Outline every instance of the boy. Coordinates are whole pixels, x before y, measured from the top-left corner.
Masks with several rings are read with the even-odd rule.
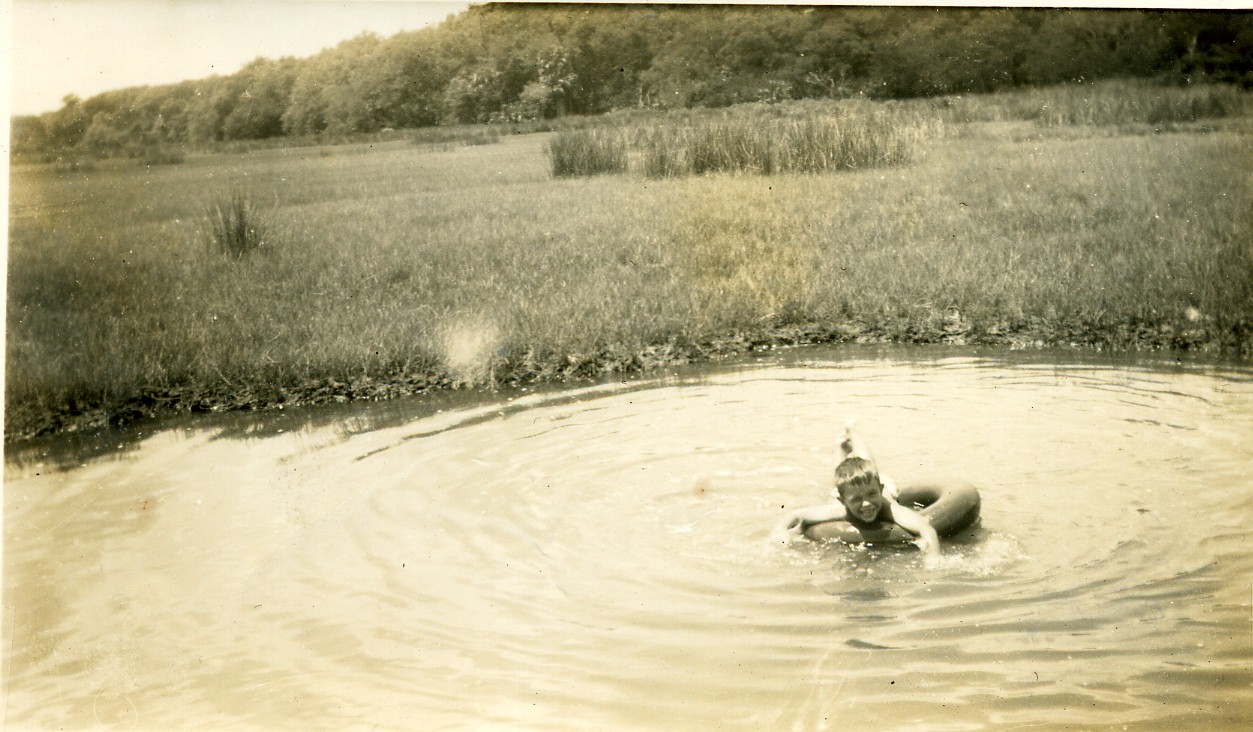
[[[836,468],[834,477],[838,502],[798,509],[789,513],[776,531],[775,536],[785,541],[797,536],[802,536],[809,526],[831,520],[843,520],[859,527],[882,522],[892,522],[919,538],[916,543],[927,555],[939,554],[938,536],[926,517],[896,502],[897,491],[893,482],[885,476],[880,475],[873,460],[849,423],[840,446],[841,461]]]

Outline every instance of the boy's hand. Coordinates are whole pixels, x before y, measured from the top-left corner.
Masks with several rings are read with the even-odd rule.
[[[793,511],[771,532],[770,539],[772,543],[789,543],[803,535],[804,523],[799,511]]]
[[[924,526],[917,539],[914,543],[921,549],[924,554],[924,560],[928,566],[932,566],[935,560],[939,558],[940,554],[939,537],[933,528],[924,520]]]
[[[912,543],[915,545],[927,555],[939,555],[939,547],[938,542],[933,540],[926,536],[920,536]]]
[[[939,556],[939,538],[935,530],[925,516],[921,515],[912,509],[898,504],[899,508],[894,509],[893,513],[897,524],[917,537],[912,543],[920,548],[928,557]]]

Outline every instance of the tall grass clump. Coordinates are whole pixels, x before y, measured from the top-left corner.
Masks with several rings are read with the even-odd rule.
[[[1247,115],[1250,110],[1250,94],[1234,86],[1217,84],[1201,84],[1186,86],[1169,85],[1140,80],[1114,80],[1094,83],[1079,83],[1020,89],[992,94],[940,97],[929,102],[946,120],[956,123],[1015,121],[1033,121],[1045,127],[1070,126],[1158,125]]]
[[[628,169],[628,153],[627,136],[620,130],[608,129],[583,129],[558,132],[548,142],[546,150],[554,177],[567,177],[623,173]]]
[[[1040,92],[1042,101],[1037,121],[1045,125],[1082,125],[1159,124],[1177,122],[1192,122],[1201,119],[1226,117],[1241,114],[1248,102],[1248,95],[1235,87],[1219,85],[1167,86],[1141,82],[1122,81],[1096,84],[1051,87]]]
[[[668,177],[716,172],[783,173],[812,173],[909,164],[916,159],[925,140],[936,134],[940,126],[938,119],[924,110],[872,109],[865,105],[849,109],[808,109],[797,115],[768,114],[752,110],[731,113],[721,119],[701,120],[683,128],[657,128],[640,134],[644,174],[651,177]]]
[[[681,138],[683,131],[666,126],[643,129],[638,135],[642,170],[645,176],[652,178],[677,177],[685,174],[688,168]]]
[[[751,120],[730,118],[725,120],[707,123],[693,129],[683,143],[685,147],[689,173],[697,175],[715,172],[748,172],[766,174],[776,172],[776,157],[773,150],[775,142],[773,131],[754,124]]]
[[[206,206],[206,216],[210,245],[218,251],[236,259],[242,258],[265,248],[271,228],[251,194],[242,188],[218,196]]]
[[[779,169],[806,172],[819,172],[831,170],[850,170],[873,167],[905,165],[914,161],[925,140],[937,132],[938,121],[921,116],[881,113],[866,116],[854,115],[797,120],[784,124],[780,135],[784,143],[778,147]]]

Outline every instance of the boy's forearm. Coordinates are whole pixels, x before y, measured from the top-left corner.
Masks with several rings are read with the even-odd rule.
[[[896,523],[919,538],[917,545],[926,552],[930,554],[939,553],[939,537],[934,528],[926,517],[910,509],[899,506],[896,510]]]
[[[794,528],[801,531],[811,525],[845,517],[845,512],[841,503],[805,507],[792,511],[785,520],[785,525],[790,528]]]
[[[802,519],[805,524],[814,524],[839,519],[845,518],[846,514],[844,506],[839,503],[833,503],[809,507],[806,509],[802,509]]]

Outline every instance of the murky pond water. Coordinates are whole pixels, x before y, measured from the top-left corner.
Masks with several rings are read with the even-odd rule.
[[[124,433],[85,443],[63,441],[8,454],[4,495],[7,723],[13,729],[809,729],[1237,728],[1253,716],[1253,477],[1253,371],[1232,368],[1081,362],[1074,357],[897,350],[809,349],[623,384],[545,393],[497,394],[492,402],[468,403],[465,395],[336,410],[201,420],[146,434]],[[917,552],[773,545],[767,534],[786,508],[827,499],[835,438],[846,419],[856,418],[884,469],[902,483],[947,478],[973,481],[984,498],[982,528],[927,567]]]

